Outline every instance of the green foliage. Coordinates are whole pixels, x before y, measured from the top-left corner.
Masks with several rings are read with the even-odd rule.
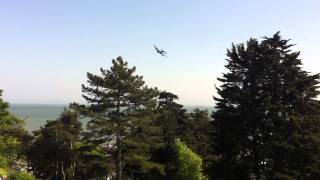
[[[184,125],[182,124],[187,124],[187,123],[183,121],[189,120],[187,116],[186,111],[183,107],[183,105],[177,103],[176,100],[178,100],[178,96],[174,94],[169,92],[164,91],[159,94],[158,101],[159,101],[158,106],[158,110],[160,115],[159,118],[158,125],[161,127],[163,140],[165,145],[168,146],[172,144],[175,138],[177,138],[181,136],[188,129],[185,127],[181,127]]]
[[[42,127],[38,131],[34,132],[34,140],[28,150],[28,155],[29,161],[33,171],[37,178],[59,179],[68,178],[73,179],[75,172],[75,161],[76,163],[74,148],[73,149],[74,144],[80,140],[81,124],[78,119],[78,114],[70,109],[65,109],[57,120],[53,121],[48,121],[46,125]]]
[[[8,170],[4,168],[0,168],[0,177],[8,176]]]
[[[132,128],[130,135],[123,139],[123,155],[124,153],[123,159],[125,163],[126,163],[124,167],[127,174],[131,174],[132,177],[140,178],[146,174],[151,171],[156,171],[160,173],[160,174],[164,174],[164,166],[153,159],[152,154],[160,148],[162,147],[160,132],[159,128],[155,126],[154,121],[157,115],[154,108],[153,106],[152,109],[147,109],[137,114],[135,118],[130,118],[130,121],[134,123],[138,128]],[[150,108],[150,106],[147,107]]]
[[[169,92],[163,91],[159,93],[158,99],[158,103],[157,112],[159,115],[156,120],[156,124],[161,130],[159,137],[160,137],[163,145],[164,146],[153,154],[154,159],[158,162],[165,165],[165,176],[162,174],[154,175],[156,179],[172,179],[174,175],[174,165],[175,157],[172,148],[173,143],[175,138],[179,138],[184,131],[181,125],[184,121],[188,119],[186,111],[180,103],[179,105],[176,101],[178,100],[178,96]]]
[[[0,152],[2,159],[3,165],[8,163],[8,161],[11,162],[15,161],[19,152],[20,144],[19,140],[15,137],[9,136],[0,136]]]
[[[216,162],[216,158],[214,150],[215,145],[214,143],[214,139],[211,139],[211,135],[212,136],[214,132],[214,128],[211,121],[210,121],[207,110],[204,110],[194,109],[194,111],[189,114],[189,117],[186,122],[185,128],[182,129],[182,134],[180,137],[181,140],[186,143],[189,148],[190,148],[202,158],[203,162],[203,170],[206,177],[209,173],[210,169],[214,164]]]
[[[0,90],[0,134],[3,136],[11,136],[20,137],[26,133],[23,128],[24,122],[23,120],[19,119],[16,117],[9,113],[9,104],[6,102],[1,98],[2,94],[2,90]]]
[[[212,131],[212,125],[209,120],[208,112],[197,109],[190,113],[187,113],[182,104],[177,104],[178,96],[174,94],[169,92],[164,91],[159,94],[158,103],[158,111],[160,115],[158,119],[157,124],[161,129],[161,134],[162,140],[165,146],[159,151],[155,155],[160,162],[166,165],[166,174],[165,179],[172,178],[175,170],[174,163],[175,159],[174,154],[171,147],[174,142],[174,139],[179,138],[188,145],[191,149],[202,157],[204,161],[203,164],[205,174],[208,174],[209,168],[216,157],[214,156],[213,151],[213,144],[210,138]]]
[[[200,156],[195,153],[189,148],[188,148],[186,144],[182,142],[178,139],[177,138],[174,142],[173,147],[174,151],[176,154],[176,173],[175,178],[177,179],[190,180],[203,180],[204,178],[203,174],[202,173],[202,160]]]
[[[23,161],[23,155],[25,144],[29,141],[29,136],[28,132],[24,130],[23,125],[24,125],[24,121],[16,117],[9,113],[9,104],[7,103],[1,98],[2,94],[2,90],[0,90],[0,168],[12,168],[17,166],[17,161]]]
[[[110,172],[110,171],[115,168],[108,163],[110,161],[110,157],[106,156],[107,153],[105,149],[96,145],[82,141],[83,142],[79,142],[75,143],[74,148],[75,153],[76,165],[75,179],[83,180],[90,179],[99,179],[103,178],[108,177]]]
[[[120,56],[117,59],[112,61],[113,66],[108,70],[101,68],[101,75],[87,74],[88,80],[88,86],[82,85],[83,96],[90,106],[81,106],[77,105],[78,109],[85,115],[91,119],[87,126],[88,132],[85,136],[95,144],[112,146],[110,154],[114,158],[108,163],[116,165],[116,179],[121,179],[124,171],[124,176],[142,177],[147,172],[153,170],[162,171],[163,165],[153,162],[150,154],[155,148],[160,146],[160,142],[157,137],[159,130],[154,124],[155,117],[156,99],[158,92],[156,89],[150,88],[145,85],[142,76],[135,75],[135,67],[129,68],[127,63]]]
[[[226,67],[229,71],[223,74],[223,78],[217,78],[223,84],[217,90],[220,97],[215,97],[217,111],[213,114],[215,130],[216,151],[219,158],[215,178],[230,179],[283,179],[313,179],[320,176],[319,172],[320,154],[319,140],[320,129],[319,118],[320,113],[319,102],[316,98],[319,93],[318,89],[319,74],[312,75],[301,69],[301,61],[298,57],[300,53],[291,51],[289,41],[282,39],[277,32],[273,37],[266,37],[260,42],[255,39],[251,39],[245,44],[234,45],[227,51],[228,61]]]
[[[111,168],[108,163],[109,159],[106,155],[106,150],[100,147],[90,143],[88,143],[84,140],[80,139],[80,134],[82,130],[78,112],[73,109],[65,109],[57,120],[53,121],[48,121],[45,126],[40,128],[40,130],[34,132],[34,140],[28,150],[28,156],[30,164],[34,173],[37,178],[46,179],[98,179],[107,177]]]
[[[26,172],[15,172],[11,174],[10,173],[9,179],[12,180],[35,180],[35,177],[32,175]]]
[[[218,95],[215,99],[217,111],[213,113],[211,122],[208,116],[208,112],[197,109],[190,113],[186,112],[182,105],[177,103],[178,98],[175,94],[146,86],[142,76],[135,75],[135,67],[130,68],[127,62],[120,57],[113,61],[110,69],[100,69],[100,75],[87,73],[88,83],[82,86],[83,96],[88,105],[73,104],[72,109],[65,109],[57,120],[51,121],[34,133],[34,138],[30,144],[28,134],[23,128],[24,121],[8,113],[9,104],[2,100],[0,91],[0,176],[10,175],[10,179],[36,179],[29,174],[12,170],[18,169],[17,162],[24,162],[24,155],[27,154],[28,162],[37,178],[44,179],[103,179],[112,178],[117,180],[128,179],[151,180],[171,180],[236,179],[320,179],[320,101],[317,99],[320,75],[314,75],[302,70],[298,52],[292,52],[289,40],[283,40],[277,32],[273,37],[266,37],[261,41],[252,38],[245,44],[232,45],[227,51],[228,72],[218,79],[222,85],[217,89]],[[82,131],[79,119],[80,114],[90,119],[86,131]]]
[[[8,160],[7,159],[4,155],[0,155],[0,167],[7,167],[8,165]]]

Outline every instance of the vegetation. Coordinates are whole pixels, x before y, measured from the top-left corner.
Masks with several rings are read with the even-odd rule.
[[[35,177],[32,175],[28,173],[24,172],[15,172],[13,173],[9,176],[9,179],[12,180],[35,180]]]
[[[293,52],[289,49],[294,45],[281,38],[278,31],[273,37],[265,37],[260,43],[255,39],[251,39],[245,44],[234,45],[228,51],[228,63],[226,67],[230,70],[219,79],[222,83],[221,88],[217,88],[219,96],[215,98],[217,111],[213,115],[214,121],[216,145],[216,152],[219,157],[218,167],[216,171],[216,177],[222,179],[316,179],[320,177],[319,135],[320,131],[319,116],[319,102],[316,98],[318,93],[319,74],[314,75],[302,70],[298,52]]]
[[[126,176],[138,176],[143,173],[153,170],[162,171],[163,167],[162,165],[152,161],[151,156],[151,152],[161,144],[157,135],[160,131],[153,124],[155,115],[156,99],[158,93],[156,89],[145,86],[142,76],[134,75],[135,71],[135,67],[129,68],[127,63],[120,57],[112,61],[113,65],[109,70],[101,69],[101,76],[88,73],[88,86],[83,85],[82,88],[84,94],[83,96],[90,106],[79,106],[79,109],[88,117],[92,119],[88,124],[88,130],[87,137],[94,143],[99,145],[108,146],[112,156],[112,160],[109,165],[115,164],[116,179],[119,180]]]
[[[38,177],[44,179],[74,179],[76,168],[76,161],[77,163],[75,145],[80,139],[81,124],[79,121],[76,113],[66,109],[61,114],[60,118],[54,121],[48,121],[46,125],[42,127],[38,131],[34,132],[34,139],[30,147],[28,152],[29,162],[34,174]]]
[[[2,98],[2,90],[0,90],[0,177],[5,177],[12,176],[16,174],[22,174],[27,176],[27,173],[19,172],[21,168],[24,164],[22,163],[25,159],[25,148],[30,138],[29,134],[23,129],[24,121],[16,117],[9,113],[9,104],[5,102]]]
[[[179,139],[175,139],[173,147],[176,155],[176,158],[175,167],[177,170],[175,177],[176,179],[193,180],[202,180],[205,178],[202,174],[202,160],[200,156],[194,153],[191,149],[187,147],[185,143],[181,142]]]
[[[215,98],[216,110],[212,113],[205,110],[195,109],[189,113],[178,101],[178,95],[147,86],[142,76],[136,75],[136,67],[131,67],[120,57],[113,60],[111,68],[101,68],[99,75],[87,73],[88,82],[81,87],[86,104],[73,103],[63,111],[58,119],[49,121],[31,135],[23,127],[24,121],[8,113],[9,104],[2,100],[2,91],[0,91],[0,177],[8,177],[14,179],[83,180],[87,179],[144,180],[173,180],[177,179],[188,180],[221,179],[221,180],[244,179],[260,180],[269,179],[299,179],[304,180],[320,178],[320,105],[318,98],[320,75],[307,72],[302,69],[302,63],[297,52],[291,50],[293,45],[277,33],[270,37],[265,37],[260,41],[252,39],[243,44],[233,45],[227,52],[227,71],[218,80],[222,83],[217,89],[218,94]],[[82,117],[89,120],[84,129],[81,122]]]

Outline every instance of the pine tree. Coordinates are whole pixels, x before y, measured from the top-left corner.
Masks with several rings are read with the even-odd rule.
[[[73,153],[74,151],[75,157],[74,155],[75,163],[75,172],[74,176],[76,180],[98,179],[106,179],[110,177],[111,177],[112,172],[112,168],[108,162],[109,162],[110,158],[107,153],[108,153],[105,149],[85,140],[81,140],[81,141],[74,144]]]
[[[157,126],[156,121],[159,115],[156,108],[156,101],[152,100],[145,104],[144,105],[145,107],[136,111],[129,117],[130,121],[135,126],[130,128],[130,133],[127,137],[123,139],[123,160],[125,161],[124,170],[131,178],[136,179],[154,179],[149,172],[155,172],[159,174],[164,174],[164,165],[160,163],[153,158],[153,154],[164,146],[161,137],[161,132],[159,127]],[[149,90],[153,91],[152,89]]]
[[[117,59],[112,61],[112,67],[108,70],[101,68],[101,75],[87,74],[88,80],[88,86],[82,85],[83,96],[90,106],[82,106],[82,109],[86,111],[91,120],[88,124],[89,135],[91,139],[99,144],[111,147],[115,151],[114,161],[116,165],[116,180],[122,180],[124,170],[129,172],[134,165],[133,172],[141,173],[151,169],[155,169],[162,170],[162,165],[152,162],[149,152],[159,142],[155,141],[157,128],[152,125],[154,120],[152,112],[156,104],[156,98],[158,94],[157,90],[146,86],[142,76],[134,75],[136,68],[129,68],[127,63],[120,56]]]
[[[229,179],[309,179],[313,177],[319,177],[319,135],[319,102],[315,99],[319,93],[317,90],[319,75],[313,75],[301,69],[301,61],[298,57],[300,52],[292,52],[289,40],[283,40],[277,32],[273,37],[266,37],[260,42],[255,39],[251,39],[245,44],[234,45],[227,51],[228,61],[226,67],[229,71],[217,80],[223,83],[217,90],[220,97],[215,97],[217,110],[213,115],[215,128],[216,150],[220,158],[216,172],[216,178]]]
[[[158,125],[161,127],[163,139],[164,144],[167,146],[171,145],[174,141],[174,139],[179,138],[185,134],[185,130],[186,131],[191,128],[185,126],[189,126],[187,122],[188,118],[186,111],[183,107],[183,105],[177,103],[176,101],[178,100],[178,96],[174,94],[169,92],[164,91],[159,94],[158,101],[158,109],[160,116],[159,115]]]
[[[206,110],[201,110],[197,108],[190,113],[189,118],[186,122],[188,123],[187,128],[188,126],[188,130],[185,131],[184,135],[180,137],[182,141],[186,143],[186,145],[190,148],[202,158],[203,162],[203,170],[206,177],[209,173],[209,169],[215,161],[216,157],[214,153],[214,144],[212,140],[211,142],[211,136],[213,132],[214,128],[209,118],[208,111]]]
[[[158,162],[165,165],[165,176],[158,175],[156,179],[175,179],[174,173],[175,169],[175,153],[173,148],[174,140],[188,133],[184,132],[188,129],[184,129],[188,124],[184,122],[188,120],[188,118],[186,111],[183,107],[183,105],[177,103],[178,96],[170,92],[162,91],[158,97],[158,105],[157,110],[159,114],[156,123],[157,126],[160,127],[161,133],[161,140],[163,143],[163,147],[154,155]]]
[[[13,169],[18,168],[18,161],[24,160],[23,156],[25,146],[28,142],[30,140],[30,136],[28,132],[24,128],[24,121],[11,114],[9,111],[9,103],[5,102],[2,98],[2,90],[0,90],[0,169],[4,169],[8,168]]]
[[[34,132],[34,139],[27,152],[30,165],[33,171],[37,178],[50,179],[75,179],[76,170],[76,166],[77,160],[74,145],[80,141],[81,124],[79,121],[77,113],[69,109],[65,109],[57,120],[52,121],[48,121],[45,126],[40,128],[40,130]]]

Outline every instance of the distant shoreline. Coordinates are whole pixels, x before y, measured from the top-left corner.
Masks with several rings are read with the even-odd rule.
[[[67,106],[70,104],[58,104],[42,103],[10,103],[10,106]],[[205,107],[214,107],[214,105],[182,105],[185,107],[202,107],[200,108]]]
[[[68,107],[68,104],[10,104],[10,106],[9,111],[16,116],[22,119],[25,119],[26,125],[25,125],[27,130],[31,132],[38,129],[42,126],[49,120],[53,120],[57,119],[65,107]],[[184,107],[188,112],[192,112],[194,109],[198,108],[201,110],[207,110],[209,114],[210,115],[214,109],[214,106],[184,106]]]
[[[36,104],[28,103],[10,103],[10,106],[67,106],[70,104],[48,104],[34,103]]]

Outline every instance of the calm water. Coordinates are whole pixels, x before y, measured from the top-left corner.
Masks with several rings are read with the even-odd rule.
[[[30,131],[36,130],[37,129],[41,126],[45,124],[47,120],[54,120],[58,118],[60,113],[63,111],[64,105],[19,105],[13,104],[11,105],[10,106],[10,112],[20,118],[25,119],[26,123],[26,129]]]
[[[20,118],[25,119],[26,123],[26,129],[29,131],[33,131],[37,129],[41,126],[45,124],[47,120],[53,120],[57,119],[65,106],[66,105],[36,105],[32,104],[28,105],[23,104],[11,104],[10,108],[10,112]],[[186,106],[185,108],[189,111],[191,111],[196,108],[202,109],[206,109],[211,113],[213,109],[213,107],[209,106]]]

